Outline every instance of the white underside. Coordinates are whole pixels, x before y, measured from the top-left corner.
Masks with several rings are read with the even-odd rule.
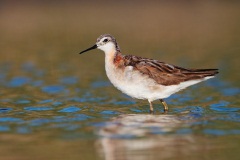
[[[107,43],[106,45],[98,47],[100,49],[104,51],[105,53],[105,67],[106,73],[109,79],[114,86],[124,93],[134,98],[141,99],[146,99],[150,102],[158,99],[162,99],[166,98],[175,93],[187,87],[203,81],[213,77],[215,76],[212,76],[197,80],[192,80],[180,83],[181,84],[175,85],[165,86],[158,84],[152,79],[147,75],[143,75],[138,71],[133,69],[133,67],[131,66],[120,68],[118,68],[113,64],[114,54],[116,52],[115,47],[112,43]]]
[[[187,87],[203,81],[213,77],[214,76],[204,78],[199,80],[192,80],[180,83],[181,84],[176,85],[164,86],[156,83],[153,79],[149,78],[149,76],[141,74],[139,71],[133,70],[132,66],[125,67],[125,69],[120,69],[115,67],[112,61],[112,59],[106,56],[105,61],[105,65],[106,73],[109,79],[114,86],[124,93],[134,98],[141,99],[146,99],[151,102],[155,100],[160,99],[166,98],[175,93]]]

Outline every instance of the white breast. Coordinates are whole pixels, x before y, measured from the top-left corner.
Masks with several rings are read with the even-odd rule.
[[[159,95],[160,91],[162,90],[162,86],[157,84],[151,79],[146,75],[141,74],[139,71],[134,70],[132,66],[128,66],[124,68],[118,68],[114,65],[113,61],[109,61],[106,57],[105,67],[107,75],[112,84],[121,91],[126,94],[134,98],[141,99],[152,99],[154,97],[158,97],[158,98],[154,98],[155,99],[159,99]]]

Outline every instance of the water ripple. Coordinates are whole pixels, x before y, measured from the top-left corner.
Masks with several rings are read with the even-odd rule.
[[[53,100],[51,99],[44,99],[46,100],[39,101],[38,104],[43,104],[53,102]]]
[[[109,110],[105,110],[99,113],[101,113],[101,114],[114,115],[118,114],[120,113],[115,111]]]
[[[65,108],[64,108],[61,110],[57,112],[76,112],[81,110],[81,108],[74,106],[70,106]]]
[[[62,92],[66,91],[65,90],[65,87],[64,86],[56,85],[51,85],[53,86],[48,86],[42,87],[42,91],[50,94],[56,94]]]
[[[16,77],[12,78],[8,84],[10,87],[20,87],[30,82],[32,80],[30,78],[26,77],[21,76],[23,77]]]
[[[19,118],[9,117],[0,117],[0,122],[15,122],[19,123],[23,122],[23,120]]]
[[[212,104],[210,105],[210,109],[215,111],[222,112],[235,112],[240,110],[240,108],[238,108],[228,107],[228,106],[230,103],[226,101],[221,101],[218,103]]]
[[[51,122],[49,119],[43,118],[39,118],[31,120],[28,122],[30,126],[41,126],[45,124],[47,124]]]
[[[45,106],[39,106],[41,107],[35,106],[32,106],[28,107],[24,107],[24,110],[31,111],[47,111],[55,109],[53,107]]]
[[[19,100],[14,103],[19,104],[27,104],[32,102],[30,100],[26,100],[22,99],[24,100]]]
[[[13,110],[11,109],[13,108],[0,108],[0,113],[5,113]]]

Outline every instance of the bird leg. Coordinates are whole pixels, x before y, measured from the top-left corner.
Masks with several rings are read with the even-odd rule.
[[[168,112],[168,108],[167,104],[163,99],[159,99],[162,104],[163,104],[164,108],[164,113],[167,113]]]
[[[154,111],[151,101],[149,101],[150,107],[149,113],[152,114],[154,113]]]

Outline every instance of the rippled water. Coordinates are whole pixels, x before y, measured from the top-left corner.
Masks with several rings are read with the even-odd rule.
[[[1,13],[0,38],[0,105],[0,159],[8,160],[19,159],[29,160],[36,159],[83,159],[89,160],[100,159],[115,160],[182,159],[223,159],[239,159],[240,137],[240,118],[239,35],[239,3],[216,2],[212,3],[168,3],[162,2],[147,3],[143,1],[138,5],[124,1],[115,5],[102,3],[96,4],[79,2],[51,4],[37,3],[23,5],[15,3],[0,2]],[[117,39],[124,52],[165,61],[185,67],[202,68],[219,68],[221,73],[214,78],[188,88],[166,99],[170,109],[167,114],[163,114],[163,107],[158,101],[154,102],[155,114],[150,116],[148,102],[130,98],[114,88],[105,75],[104,66],[104,55],[99,51],[94,51],[79,56],[79,51],[91,46],[99,35],[107,32],[113,34]]]
[[[164,108],[159,104],[155,103],[156,115],[148,115],[149,106],[147,102],[134,100],[122,94],[112,95],[107,91],[112,89],[112,85],[108,81],[98,80],[93,80],[85,90],[74,86],[82,81],[77,77],[73,75],[64,77],[59,77],[56,84],[52,85],[48,85],[45,81],[43,75],[45,71],[38,68],[33,65],[23,64],[20,70],[28,76],[21,76],[9,75],[9,70],[1,70],[1,91],[0,122],[1,142],[8,141],[11,139],[17,139],[16,146],[25,144],[27,148],[44,141],[53,145],[55,141],[61,141],[55,143],[67,143],[73,145],[77,142],[82,140],[87,141],[89,149],[94,148],[97,152],[90,156],[112,159],[117,156],[120,159],[157,158],[175,158],[180,154],[183,156],[204,157],[201,153],[221,155],[222,151],[232,151],[239,147],[239,142],[240,126],[239,128],[240,116],[239,99],[240,89],[222,81],[219,77],[192,87],[184,91],[174,95],[167,99],[170,109],[169,114],[162,114]],[[79,142],[77,146],[81,149],[83,142]],[[232,154],[225,154],[226,158]],[[9,65],[2,68],[11,68]],[[11,148],[9,144],[5,144]],[[106,93],[101,91],[106,90]],[[23,140],[18,140],[24,137]]]

